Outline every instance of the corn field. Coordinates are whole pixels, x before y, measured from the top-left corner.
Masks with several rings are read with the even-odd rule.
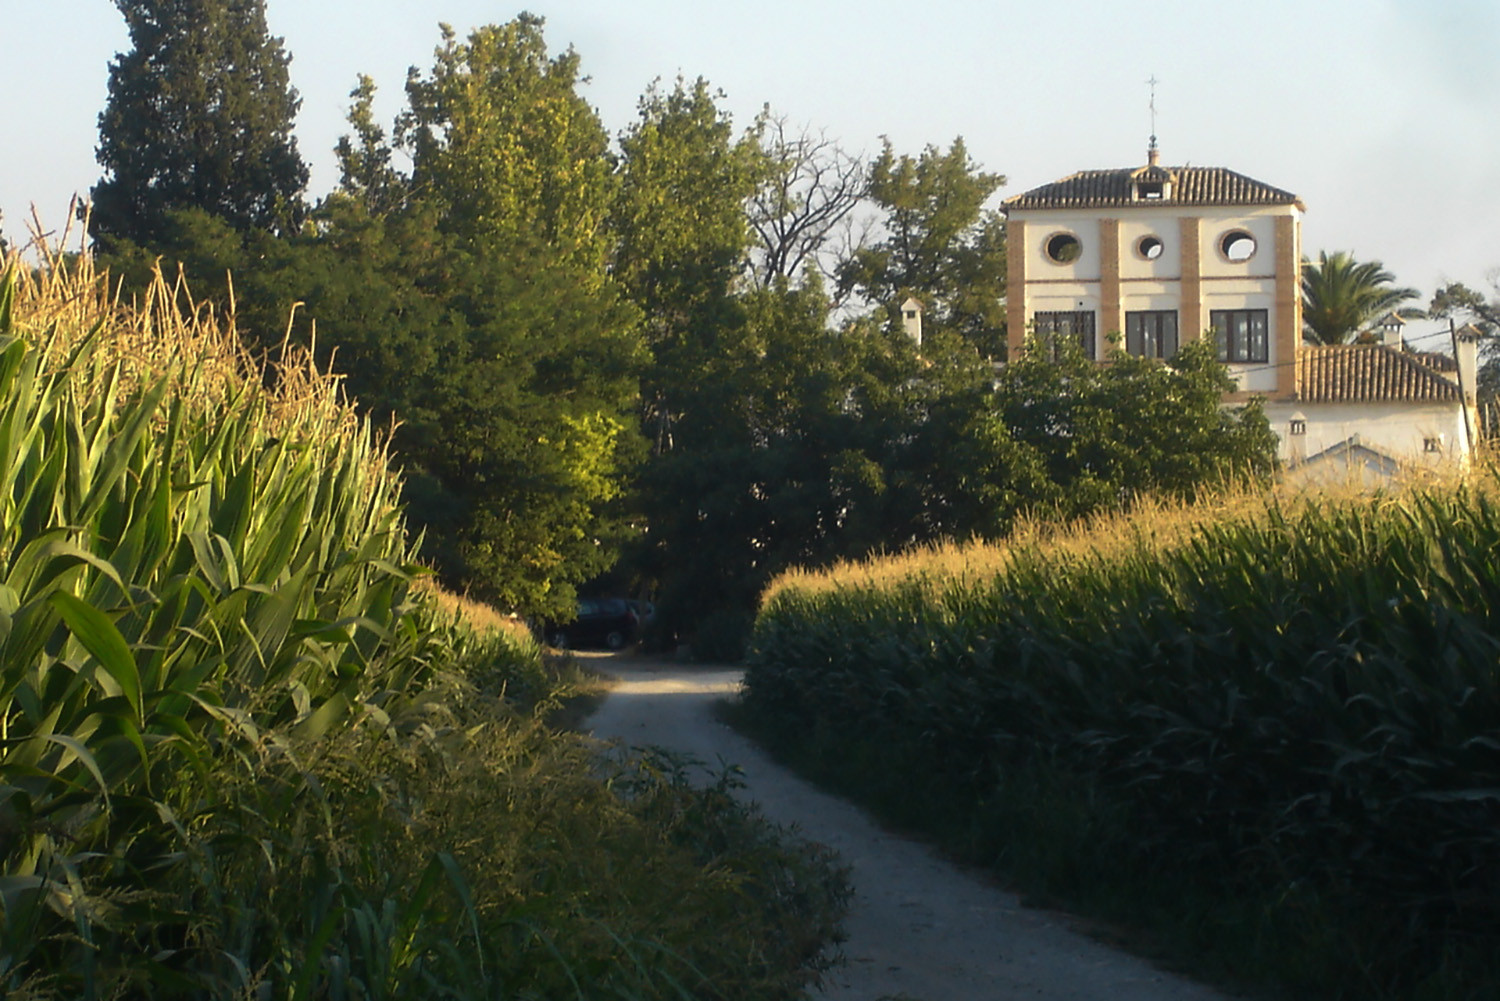
[[[1258,927],[1335,945],[1308,970],[1273,955],[1267,977],[1330,997],[1494,997],[1500,939],[1500,476],[1492,468],[1463,483],[1420,486],[1380,495],[1240,498],[1211,510],[1154,515],[984,552],[952,550],[822,575],[792,575],[771,589],[755,630],[743,708],[787,745],[811,745],[857,759],[889,798],[936,786],[972,824],[1004,800],[1011,812],[1028,811],[1053,788],[1083,789],[1068,807],[1111,866],[1236,900],[1263,901]],[[1027,786],[1022,802],[1004,793]]]
[[[296,351],[265,375],[238,348],[230,320],[195,308],[185,288],[159,279],[145,303],[122,307],[86,260],[56,257],[34,271],[13,263],[0,286],[0,975],[7,998],[326,998],[779,996],[812,974],[841,893],[830,865],[812,848],[783,847],[778,834],[720,793],[694,791],[662,763],[622,762],[609,782],[585,746],[546,731],[528,712],[559,694],[533,643],[500,629],[479,630],[440,606],[412,560],[389,455],[327,377]],[[805,926],[797,945],[777,952],[771,921]],[[698,943],[708,921],[723,929],[721,941]]]

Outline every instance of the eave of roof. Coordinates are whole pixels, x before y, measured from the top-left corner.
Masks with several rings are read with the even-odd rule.
[[[1141,174],[1141,168],[1127,168],[1081,171],[1060,180],[1029,190],[1004,201],[1002,210],[1105,208],[1178,206],[1235,206],[1294,205],[1300,209],[1306,209],[1298,196],[1225,168],[1184,166],[1168,168],[1172,177],[1170,197],[1146,200],[1133,197],[1133,180]]]
[[[1458,385],[1425,364],[1413,354],[1378,345],[1304,345],[1299,353],[1300,400],[1313,403],[1374,402],[1460,402]]]

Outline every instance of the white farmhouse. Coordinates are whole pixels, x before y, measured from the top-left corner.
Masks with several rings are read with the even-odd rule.
[[[1473,394],[1472,350],[1463,393],[1460,375],[1428,357],[1379,344],[1326,347],[1303,344],[1301,288],[1301,201],[1296,195],[1224,168],[1161,165],[1154,141],[1144,167],[1081,171],[1007,199],[1009,351],[1018,356],[1029,332],[1077,337],[1090,357],[1105,364],[1115,351],[1167,359],[1189,340],[1211,336],[1237,385],[1226,404],[1261,397],[1280,441],[1281,459],[1290,467],[1338,464],[1361,475],[1371,470],[1386,476],[1401,464],[1438,464],[1466,460],[1471,442],[1463,402]]]
[[[1266,414],[1280,438],[1280,456],[1291,477],[1304,481],[1355,479],[1377,484],[1405,468],[1438,468],[1467,461],[1471,451],[1471,430],[1474,419],[1472,374],[1466,394],[1459,385],[1459,365],[1449,356],[1420,354],[1381,344],[1300,345],[1297,400],[1267,400]],[[1476,372],[1472,346],[1459,342],[1458,356],[1469,353],[1468,373]]]

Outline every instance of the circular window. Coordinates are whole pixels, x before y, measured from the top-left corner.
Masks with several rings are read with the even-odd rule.
[[[1081,243],[1075,235],[1068,233],[1057,233],[1048,239],[1045,246],[1046,255],[1054,262],[1061,264],[1071,263],[1077,260],[1081,254]]]
[[[1144,259],[1154,261],[1161,257],[1164,250],[1164,243],[1156,236],[1149,235],[1140,239],[1136,245],[1137,253]]]
[[[1232,230],[1222,236],[1219,247],[1222,255],[1231,262],[1239,263],[1247,261],[1255,254],[1257,247],[1254,237],[1249,233],[1243,230]]]

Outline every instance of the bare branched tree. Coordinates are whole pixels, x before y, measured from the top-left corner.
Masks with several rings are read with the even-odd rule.
[[[762,142],[774,168],[747,206],[748,216],[758,244],[753,255],[752,276],[757,285],[767,286],[779,278],[793,279],[808,264],[816,265],[825,276],[831,276],[838,262],[822,259],[831,240],[848,226],[852,212],[862,203],[867,189],[867,169],[862,157],[848,153],[822,131],[791,127],[786,117],[772,114],[767,110],[761,118]]]

